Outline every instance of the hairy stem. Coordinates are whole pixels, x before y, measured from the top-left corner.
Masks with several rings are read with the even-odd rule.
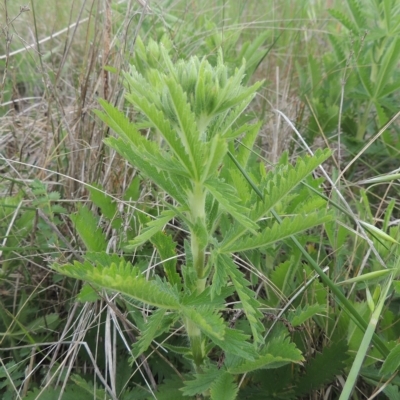
[[[206,232],[205,201],[205,191],[203,187],[200,183],[194,183],[193,192],[189,198],[190,206],[190,217],[194,227],[191,230],[191,249],[193,260],[193,268],[195,269],[197,278],[195,289],[198,294],[202,293],[204,290],[206,285],[205,270],[205,263],[206,259],[205,254],[207,244],[201,236],[201,232]],[[189,320],[186,320],[186,330],[190,341],[194,363],[197,369],[202,365],[205,356],[205,352],[202,335],[200,330],[196,324]]]

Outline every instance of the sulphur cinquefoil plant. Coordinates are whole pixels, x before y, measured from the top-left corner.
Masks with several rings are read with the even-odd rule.
[[[310,192],[307,197],[296,187],[319,165],[330,156],[329,152],[318,151],[315,156],[299,159],[293,167],[286,158],[270,172],[251,152],[261,124],[246,117],[244,113],[262,82],[246,88],[243,84],[245,65],[233,72],[224,64],[221,52],[214,67],[205,59],[192,58],[173,62],[165,47],[152,41],[143,55],[141,74],[133,65],[123,76],[128,110],[135,109],[134,122],[110,103],[100,100],[103,110],[95,113],[116,133],[104,141],[138,170],[144,182],[150,182],[163,196],[163,208],[155,208],[151,214],[156,216],[141,229],[135,238],[127,243],[124,256],[109,255],[104,252],[90,253],[84,262],[52,266],[60,273],[85,281],[97,288],[117,292],[150,310],[148,319],[137,342],[133,344],[134,357],[139,357],[155,344],[154,339],[173,329],[182,328],[186,336],[186,346],[162,345],[179,354],[191,363],[191,370],[185,369],[179,392],[182,396],[202,396],[214,399],[235,399],[238,395],[243,375],[261,369],[277,368],[304,360],[302,353],[284,333],[269,335],[265,332],[262,295],[258,295],[255,277],[239,267],[236,261],[241,255],[263,251],[279,242],[332,219],[324,200]],[[129,255],[136,249],[137,254],[150,243],[155,247],[164,268],[150,276],[142,271],[143,260]],[[181,234],[173,237],[173,226],[179,226]],[[303,195],[300,202],[295,200],[300,191]]]

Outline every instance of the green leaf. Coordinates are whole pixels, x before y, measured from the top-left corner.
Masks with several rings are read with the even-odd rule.
[[[78,295],[76,296],[76,300],[83,303],[88,302],[95,302],[100,299],[100,297],[94,288],[86,283],[82,286],[82,287]]]
[[[347,352],[348,348],[345,339],[336,343],[332,343],[331,346],[324,347],[322,353],[318,353],[315,358],[308,362],[305,367],[305,373],[300,378],[296,391],[297,396],[300,396],[304,394],[308,394],[315,390],[319,389],[322,385],[327,384],[335,379],[335,375],[339,375],[346,366],[346,361],[348,357]]]
[[[298,185],[318,166],[330,156],[330,151],[317,150],[313,157],[306,157],[298,159],[295,166],[291,166],[285,162],[285,153],[281,158],[280,166],[274,171],[269,172],[263,180],[264,192],[263,201],[258,201],[251,212],[250,217],[253,221],[257,221],[268,213],[277,205],[284,200],[291,191]],[[241,236],[246,232],[242,229],[232,229],[230,233],[226,235],[221,247],[227,247],[232,243],[236,243]],[[233,157],[233,160],[240,171],[256,192],[261,192],[253,183],[241,165]]]
[[[181,379],[174,377],[173,379],[169,378],[164,380],[163,383],[157,386],[158,391],[156,392],[155,396],[150,397],[159,400],[187,400],[181,392],[182,390],[183,383]],[[145,398],[146,400],[150,399],[149,394]],[[136,400],[136,397],[133,397],[128,400]]]
[[[216,172],[222,163],[223,159],[226,154],[227,150],[227,145],[226,140],[222,139],[219,135],[215,135],[208,144],[207,161],[206,165],[204,166],[202,175],[201,180],[204,181],[210,177],[217,174]]]
[[[244,359],[249,360],[253,360],[257,357],[257,353],[255,347],[251,343],[247,342],[249,336],[244,334],[237,329],[232,329],[226,328],[224,337],[222,340],[207,334],[207,332],[203,332],[211,338],[214,343],[227,353],[238,356]]]
[[[153,182],[181,204],[185,204],[186,200],[184,194],[189,186],[189,182],[181,174],[177,175],[169,174],[168,172],[159,169],[154,166],[154,160],[150,161],[145,158],[142,152],[127,145],[127,143],[121,139],[118,139],[111,137],[104,140],[105,143],[116,150],[128,161],[139,169],[143,175],[152,180]],[[159,158],[163,158],[164,156],[160,154]]]
[[[146,351],[150,345],[152,341],[163,333],[169,330],[170,326],[177,320],[173,315],[166,315],[166,309],[158,309],[152,313],[150,317],[146,320],[145,329],[141,333],[139,340],[134,344],[132,348],[133,354],[136,358]]]
[[[223,341],[225,337],[226,326],[220,314],[217,314],[215,309],[207,305],[202,306],[192,307],[181,306],[181,311],[184,316],[195,324],[202,332],[208,336],[213,340]]]
[[[246,373],[260,369],[265,369],[278,368],[289,363],[301,363],[304,359],[300,350],[296,348],[295,343],[290,343],[288,339],[283,337],[279,337],[271,340],[262,352],[262,353],[259,357],[252,361],[246,361],[240,365],[228,368],[228,372],[235,374],[241,374]]]
[[[323,211],[303,215],[297,215],[294,217],[288,217],[284,219],[281,224],[275,223],[269,228],[267,228],[260,234],[243,238],[235,241],[233,244],[231,239],[229,244],[221,244],[220,253],[234,253],[268,246],[308,229],[332,220],[333,218],[333,214]]]
[[[296,309],[295,313],[290,315],[290,321],[292,326],[295,327],[302,325],[305,321],[317,314],[320,313],[325,313],[326,311],[326,306],[317,303],[317,304],[306,305],[306,306],[302,308],[300,307]]]
[[[128,262],[121,260],[119,265],[114,263],[107,267],[99,265],[94,266],[87,261],[80,263],[76,261],[72,264],[61,265],[54,263],[51,267],[60,273],[73,278],[82,280],[110,290],[120,292],[128,296],[144,303],[162,308],[171,309],[179,309],[179,301],[177,295],[169,285],[159,280],[147,281],[138,268],[135,268]]]
[[[90,382],[88,382],[79,375],[77,374],[71,374],[71,380],[80,388],[76,392],[74,397],[69,398],[72,400],[82,397],[81,396],[85,399],[90,399],[88,398],[99,400],[103,399],[107,396],[105,390],[96,388],[96,385]],[[87,394],[90,396],[85,396]],[[63,398],[64,400],[64,395]]]
[[[358,0],[348,0],[348,4],[352,14],[353,18],[357,25],[360,30],[369,28],[369,27],[366,23],[363,11],[366,8],[362,8],[362,6],[359,2]],[[354,31],[354,35],[355,33],[357,31]]]
[[[146,228],[142,230],[141,234],[134,238],[133,240],[129,241],[128,249],[133,249],[143,244],[152,238],[153,236],[162,231],[166,224],[176,216],[175,212],[171,210],[164,210],[157,219],[151,220],[153,221],[148,222]]]
[[[100,227],[98,227],[98,218],[94,217],[93,213],[85,206],[81,206],[76,214],[70,216],[71,219],[80,237],[86,246],[87,250],[96,252],[105,251],[107,247],[106,239],[105,238]]]
[[[113,199],[102,189],[100,185],[96,184],[91,184],[93,185],[87,187],[90,194],[90,197],[94,204],[100,208],[102,215],[111,221],[111,226],[115,229],[121,228],[122,222],[121,217],[117,217],[118,213],[118,208],[116,203],[114,199]]]
[[[358,28],[346,15],[339,11],[335,9],[329,9],[328,12],[350,31],[352,31],[355,36],[358,32]]]
[[[218,367],[211,365],[200,374],[195,374],[195,380],[185,381],[184,386],[181,390],[185,396],[194,396],[205,392],[209,390],[214,381],[224,374],[224,371],[216,368]]]
[[[162,112],[158,110],[154,104],[149,102],[146,98],[138,96],[134,93],[132,93],[126,96],[127,100],[129,101],[141,110],[152,124],[164,138],[173,152],[175,156],[180,162],[185,169],[188,175],[193,178],[196,177],[196,173],[194,169],[193,161],[187,153],[185,147],[182,143],[176,131],[172,129],[170,123]]]
[[[238,388],[234,380],[234,376],[226,372],[222,373],[224,374],[219,375],[217,379],[212,383],[210,392],[212,400],[235,400],[239,389]]]
[[[389,354],[382,365],[380,372],[383,375],[389,375],[399,370],[400,366],[400,344],[398,344],[392,349],[391,349]]]
[[[218,180],[207,180],[204,185],[215,198],[224,209],[230,214],[241,224],[248,229],[252,230],[257,229],[258,226],[251,220],[245,215],[250,213],[247,208],[240,204],[240,199],[236,196],[234,188],[231,186]]]
[[[187,100],[187,96],[180,85],[172,78],[166,78],[165,81],[169,91],[170,98],[179,129],[177,131],[180,141],[184,147],[186,153],[189,157],[191,164],[191,170],[195,173],[191,176],[195,181],[199,180],[202,174],[203,164],[203,159],[206,154],[206,149],[201,139],[197,126],[195,117]]]
[[[170,235],[167,235],[163,232],[158,232],[152,237],[151,241],[155,246],[161,258],[163,267],[166,274],[169,282],[172,286],[177,285],[178,289],[182,286],[181,278],[179,274],[176,269],[177,260],[176,255],[176,244]]]
[[[257,309],[260,305],[258,301],[254,297],[254,291],[248,288],[250,282],[245,279],[242,273],[234,263],[231,258],[226,255],[220,255],[215,259],[217,260],[216,269],[225,269],[224,275],[225,274],[229,276],[235,288],[241,302],[244,311],[251,328],[253,336],[255,342],[260,343],[264,341],[262,334],[264,327],[260,320],[264,315]]]
[[[104,192],[100,185],[96,184],[92,184],[92,186],[87,187],[90,194],[90,197],[94,204],[100,208],[102,213],[106,218],[111,219],[115,217],[117,210],[117,205],[113,199]]]

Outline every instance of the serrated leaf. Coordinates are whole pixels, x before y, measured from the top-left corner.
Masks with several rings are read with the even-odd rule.
[[[94,204],[100,208],[102,215],[111,221],[111,226],[115,229],[121,228],[122,222],[121,217],[117,217],[118,213],[118,208],[115,200],[111,197],[102,189],[100,185],[96,184],[92,184],[91,186],[88,186],[88,190],[90,193],[90,197]]]
[[[150,317],[146,320],[145,329],[141,333],[139,340],[133,345],[132,349],[134,357],[137,357],[147,350],[153,340],[168,330],[170,326],[174,323],[175,319],[170,316],[166,316],[166,309],[159,309],[154,311]]]
[[[285,198],[305,178],[318,166],[330,156],[331,152],[327,151],[317,150],[313,157],[306,157],[298,159],[295,166],[288,165],[285,161],[286,155],[281,156],[280,166],[274,171],[269,172],[263,181],[264,188],[263,201],[258,201],[256,205],[251,212],[250,219],[256,221],[265,215]],[[231,230],[231,231],[225,238],[222,243],[221,247],[226,248],[232,243],[237,243],[238,239],[246,232],[242,229]],[[249,182],[252,185],[244,170],[242,172],[244,176]],[[239,164],[238,168],[242,168]]]
[[[107,268],[100,265],[95,266],[88,262],[80,263],[76,261],[72,264],[61,265],[54,263],[51,267],[60,273],[67,276],[85,281],[102,287],[109,290],[120,292],[126,295],[144,303],[161,308],[172,309],[179,309],[179,301],[173,289],[167,284],[158,280],[147,281],[138,268],[134,268],[131,264],[121,260],[119,264],[112,263]]]
[[[76,297],[76,301],[84,303],[87,302],[95,302],[100,299],[100,297],[97,292],[94,288],[86,283],[82,286],[82,287],[79,293]]]
[[[357,34],[358,33],[358,29],[357,27],[346,15],[339,11],[335,9],[329,9],[328,12],[343,25],[348,29],[348,30],[353,32],[353,34]]]
[[[182,166],[184,166],[187,172],[192,178],[196,177],[196,173],[194,169],[193,161],[187,152],[178,135],[172,128],[169,121],[166,118],[162,111],[158,110],[154,103],[150,103],[148,99],[139,95],[134,92],[132,92],[126,96],[127,100],[129,101],[142,111],[155,128],[159,131],[166,141],[176,157],[180,160]]]
[[[322,211],[321,212],[311,213],[307,215],[297,215],[294,217],[288,217],[284,219],[281,224],[275,222],[270,228],[266,228],[263,232],[257,235],[245,237],[235,241],[234,244],[231,239],[229,244],[221,244],[220,253],[234,253],[268,246],[303,231],[332,220],[334,215],[328,212]]]
[[[205,370],[200,374],[194,374],[195,380],[185,381],[184,386],[181,390],[185,396],[194,396],[200,394],[209,390],[213,382],[220,376],[225,372],[216,368],[218,367],[211,365]]]
[[[222,340],[207,334],[207,332],[203,332],[211,338],[214,343],[227,353],[238,356],[246,360],[253,360],[257,357],[257,353],[255,349],[254,345],[248,342],[249,336],[244,334],[239,330],[235,329],[226,328],[224,338]]]
[[[105,251],[107,247],[106,240],[102,232],[101,228],[98,227],[98,220],[89,209],[85,206],[81,206],[76,214],[70,216],[71,219],[80,237],[86,246],[87,250],[95,252]]]
[[[361,4],[356,0],[348,0],[348,4],[352,14],[353,18],[357,25],[359,29],[366,29],[369,27],[366,23],[365,18],[363,14],[363,10]]]
[[[172,286],[176,285],[179,289],[182,285],[181,278],[179,274],[176,269],[177,260],[176,255],[176,244],[170,235],[167,235],[163,232],[158,232],[152,237],[151,241],[155,246],[160,256],[162,261],[162,265],[167,276],[169,282]]]
[[[210,390],[211,400],[235,400],[239,389],[238,388],[234,380],[234,376],[226,372],[222,373],[224,374],[219,375],[217,379],[212,383]]]
[[[247,208],[240,204],[240,199],[236,197],[234,189],[229,185],[220,181],[216,180],[208,180],[204,185],[215,198],[224,209],[230,214],[241,224],[248,229],[252,230],[257,229],[257,225],[245,215],[249,213],[249,211]]]
[[[391,349],[389,354],[382,365],[380,372],[383,375],[389,375],[394,373],[394,372],[399,370],[400,366],[400,344],[398,344],[392,349]]]
[[[264,327],[260,320],[263,315],[258,309],[260,305],[258,301],[254,297],[254,292],[247,287],[251,283],[245,279],[242,273],[234,263],[231,258],[226,255],[219,255],[217,259],[216,269],[220,268],[224,268],[226,273],[230,278],[235,288],[241,302],[244,311],[251,328],[254,340],[257,343],[262,343],[264,340],[262,334]]]
[[[83,397],[84,398],[90,398],[98,400],[104,399],[106,395],[106,394],[105,390],[96,388],[96,387],[93,383],[89,382],[88,382],[79,375],[77,374],[72,374],[71,376],[71,380],[80,388],[79,395]],[[90,397],[85,397],[84,393],[90,394]],[[71,399],[75,399],[78,397],[74,397]],[[82,394],[82,390],[84,391]],[[78,393],[75,394],[78,395]],[[64,395],[63,398],[64,400]]]
[[[207,162],[203,169],[201,180],[203,181],[212,176],[216,174],[216,172],[221,164],[224,157],[227,151],[227,145],[226,140],[222,139],[219,135],[215,135],[208,144],[207,149]]]
[[[292,326],[295,327],[302,325],[305,321],[317,314],[326,312],[326,306],[321,304],[313,304],[311,305],[306,305],[305,307],[296,309],[295,313],[290,315],[290,321]]]
[[[169,378],[164,380],[163,383],[157,386],[158,390],[152,398],[159,400],[187,400],[182,392],[181,393],[184,382],[180,379],[176,377],[172,378],[174,379]],[[144,398],[147,400],[149,399],[149,395],[147,391],[147,396]],[[136,397],[133,397],[128,400],[136,400]]]
[[[192,322],[205,334],[209,337],[215,340],[223,341],[225,336],[226,327],[221,315],[216,313],[215,309],[209,306],[205,305],[204,306],[192,307],[182,307],[181,311],[184,316]]]
[[[122,139],[118,139],[111,137],[104,140],[105,143],[116,150],[122,156],[134,166],[135,166],[148,178],[181,204],[186,204],[186,198],[184,195],[185,191],[189,186],[188,181],[181,175],[174,175],[157,168],[138,151],[135,151],[126,144]]]
[[[290,342],[287,338],[279,337],[271,341],[262,352],[262,354],[253,361],[247,361],[237,366],[229,368],[228,371],[233,374],[240,374],[262,369],[278,368],[289,363],[301,363],[304,359],[300,350],[296,348],[295,344]]]
[[[334,343],[328,347],[324,347],[322,353],[317,354],[315,358],[308,363],[305,368],[305,374],[301,377],[296,390],[296,394],[299,396],[303,394],[308,394],[325,384],[334,380],[336,374],[340,374],[346,365],[346,360],[348,357],[346,353],[348,349],[345,339],[336,343]]]
[[[128,249],[133,249],[141,245],[151,239],[155,235],[161,231],[165,226],[172,219],[176,216],[175,212],[171,210],[165,210],[161,212],[159,217],[147,223],[147,227],[141,231],[140,235],[139,235],[129,242]]]
[[[165,81],[169,91],[171,101],[178,126],[179,126],[178,133],[180,140],[185,149],[186,153],[189,157],[194,174],[192,177],[198,181],[202,173],[203,165],[203,157],[206,155],[204,143],[200,138],[200,133],[198,129],[195,116],[191,109],[189,102],[188,104],[187,96],[180,85],[172,78],[166,78]]]
[[[90,197],[94,204],[101,209],[102,214],[107,218],[110,219],[114,218],[117,211],[117,205],[113,199],[104,192],[100,185],[96,184],[92,184],[92,187],[87,187],[90,194]]]

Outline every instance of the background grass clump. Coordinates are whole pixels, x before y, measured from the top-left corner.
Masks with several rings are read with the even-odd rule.
[[[399,398],[399,201],[399,33],[400,7],[397,0],[278,1],[220,0],[190,1],[32,0],[28,3],[4,1],[0,6],[0,294],[0,392],[3,399],[95,399],[239,398],[317,399]],[[239,71],[244,73],[228,97],[243,101],[212,108],[228,79]],[[196,129],[203,135],[196,148],[205,155],[192,164],[184,157],[189,154]],[[181,138],[184,151],[173,141],[163,120]],[[203,105],[199,94],[202,83],[206,87]],[[180,110],[186,110],[179,126]],[[205,164],[213,166],[206,175]]]

